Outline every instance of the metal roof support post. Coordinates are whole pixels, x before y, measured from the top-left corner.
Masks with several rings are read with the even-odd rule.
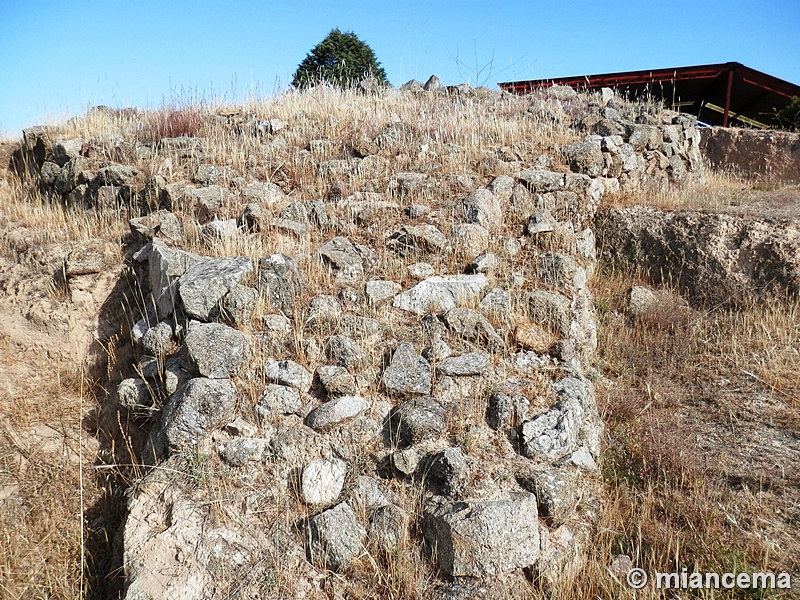
[[[728,77],[726,94],[725,101],[723,121],[722,127],[728,127],[729,123],[729,114],[731,101],[733,78],[734,70],[733,66],[729,66],[728,71]]]

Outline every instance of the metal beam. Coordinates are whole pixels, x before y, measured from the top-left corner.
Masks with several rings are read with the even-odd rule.
[[[728,71],[727,86],[725,98],[724,114],[723,119],[723,127],[728,127],[730,106],[732,93],[733,79],[734,72],[733,68],[729,67]]]

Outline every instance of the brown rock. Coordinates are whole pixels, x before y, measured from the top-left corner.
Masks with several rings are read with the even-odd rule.
[[[530,323],[524,323],[517,326],[514,332],[514,336],[515,342],[524,348],[540,354],[546,354],[555,341],[555,339],[551,333],[536,324]]]

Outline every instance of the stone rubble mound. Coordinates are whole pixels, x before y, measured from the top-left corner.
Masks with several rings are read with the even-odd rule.
[[[127,214],[131,228],[124,255],[141,288],[143,300],[132,315],[134,362],[112,396],[122,412],[151,432],[137,452],[149,469],[132,488],[121,537],[128,599],[226,597],[236,579],[244,586],[266,581],[277,564],[313,589],[332,571],[346,574],[354,563],[377,565],[398,553],[421,553],[441,576],[436,597],[461,598],[483,589],[503,594],[530,573],[546,574],[576,563],[597,519],[597,462],[602,434],[589,367],[597,345],[597,321],[588,284],[596,267],[594,218],[605,194],[682,182],[701,167],[695,120],[682,115],[649,113],[607,97],[585,99],[566,87],[530,95],[528,117],[573,127],[584,137],[532,162],[515,148],[499,148],[460,177],[438,177],[435,166],[420,173],[399,170],[393,161],[419,131],[393,121],[370,140],[312,140],[293,155],[329,186],[319,197],[214,162],[203,138],[172,138],[120,147],[96,140],[54,139],[46,127],[27,129],[16,160],[50,198],[71,207]],[[218,115],[215,124],[262,147],[269,156],[287,157],[292,123],[235,113]],[[502,103],[504,94],[467,86],[445,87],[433,77],[425,84],[409,81],[399,93],[451,96],[476,102]],[[167,166],[153,175],[124,162],[138,157]],[[70,264],[74,275],[100,268],[76,255]],[[241,251],[247,247],[265,248],[254,256]]]

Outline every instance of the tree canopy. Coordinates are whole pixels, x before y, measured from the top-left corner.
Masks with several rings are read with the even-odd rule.
[[[292,87],[303,88],[325,82],[343,88],[352,87],[365,79],[372,78],[382,85],[388,85],[386,74],[378,61],[372,49],[353,32],[343,32],[336,28],[331,31],[324,40],[315,46],[298,67],[293,77]]]

